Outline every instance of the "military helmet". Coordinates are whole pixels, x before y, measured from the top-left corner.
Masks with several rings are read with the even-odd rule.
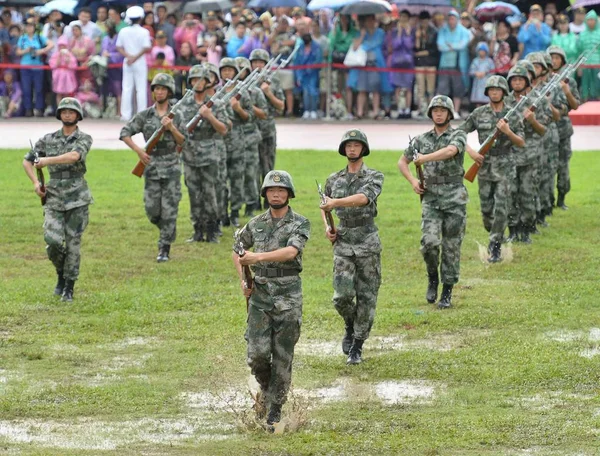
[[[552,58],[550,54],[546,51],[541,53],[545,61],[548,68],[549,69],[553,68],[552,67]]]
[[[533,64],[537,64],[541,65],[544,70],[547,71],[548,69],[546,62],[542,53],[540,52],[534,52],[527,55],[526,59],[532,63]]]
[[[531,80],[535,79],[537,76],[534,65],[527,59],[523,59],[518,61],[516,65],[519,66],[524,67],[530,74],[530,76]]]
[[[251,53],[249,59],[251,62],[256,60],[260,60],[265,62],[266,64],[270,59],[269,52],[263,49],[254,49]]]
[[[488,94],[488,89],[493,88],[497,88],[502,89],[506,97],[509,93],[509,89],[508,84],[506,80],[503,76],[497,75],[490,76],[486,82],[484,94],[487,96]]]
[[[201,65],[198,64],[191,67],[188,73],[187,81],[189,85],[190,84],[192,79],[199,78],[204,78],[208,83],[212,82],[210,80],[209,73],[206,69],[201,66]]]
[[[295,198],[295,190],[291,176],[288,172],[280,170],[271,170],[265,177],[261,189],[261,195],[264,199],[266,196],[266,192],[267,188],[274,187],[282,187],[288,189],[289,193],[289,198]]]
[[[65,109],[69,109],[73,110],[78,113],[79,119],[77,120],[83,120],[83,111],[80,103],[77,99],[70,97],[64,97],[60,102],[57,108],[56,113],[56,119],[61,120],[60,114],[61,110]]]
[[[236,73],[240,71],[234,59],[229,57],[222,58],[219,64],[219,70],[220,70],[227,67],[233,68],[236,72]]]
[[[433,97],[427,109],[427,117],[433,120],[432,117],[432,111],[435,107],[439,107],[446,108],[449,112],[450,120],[454,119],[454,107],[452,101],[449,97],[442,95],[438,95]]]
[[[235,62],[240,71],[244,70],[248,70],[250,73],[252,70],[250,60],[244,57],[235,57]]]
[[[567,63],[566,62],[566,54],[564,50],[560,47],[555,45],[551,45],[547,50],[547,52],[551,57],[553,53],[561,56],[563,60],[563,64]]]
[[[201,65],[204,69],[214,74],[216,78],[217,82],[220,78],[219,70],[218,68],[215,64],[208,62],[203,62]]]
[[[366,156],[370,154],[370,150],[368,142],[367,137],[364,132],[358,129],[352,129],[345,132],[340,143],[338,151],[340,155],[346,156],[345,148],[345,144],[349,141],[357,141],[363,144],[364,148],[362,156]]]
[[[521,77],[525,79],[527,83],[527,87],[531,86],[531,77],[528,70],[523,66],[519,65],[515,65],[509,72],[507,77],[508,83],[510,86],[510,82],[513,77]]]
[[[154,77],[151,83],[151,92],[155,86],[162,86],[170,90],[171,94],[175,94],[175,83],[174,79],[171,75],[164,73],[157,73]]]

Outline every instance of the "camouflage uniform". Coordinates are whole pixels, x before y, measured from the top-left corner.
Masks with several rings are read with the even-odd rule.
[[[302,255],[310,234],[310,223],[308,219],[294,212],[290,207],[287,213],[282,219],[274,219],[269,210],[250,220],[239,233],[239,239],[246,250],[254,247],[254,253],[269,252],[291,246],[298,250],[297,256],[292,260],[285,262],[261,263],[251,266],[255,275],[252,294],[249,301],[247,328],[245,336],[248,343],[247,362],[266,396],[272,404],[281,404],[285,403],[291,380],[293,358],[295,345],[299,339],[302,320],[302,282],[299,275],[302,270]],[[275,175],[281,176],[285,173],[274,171]]]

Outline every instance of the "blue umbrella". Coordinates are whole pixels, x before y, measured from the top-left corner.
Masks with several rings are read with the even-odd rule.
[[[406,9],[412,14],[417,14],[424,10],[432,12],[440,12],[445,13],[455,8],[452,4],[451,0],[393,0],[392,2],[398,6],[399,10]]]
[[[297,7],[306,8],[306,0],[251,0],[247,7],[252,8],[260,8],[264,9],[282,7]]]
[[[36,7],[35,10],[42,15],[48,15],[51,11],[56,10],[66,15],[73,15],[75,9],[78,3],[78,0],[53,0],[40,7]]]
[[[324,9],[331,9],[336,10],[355,2],[360,0],[312,0],[308,5],[308,10],[313,11]]]

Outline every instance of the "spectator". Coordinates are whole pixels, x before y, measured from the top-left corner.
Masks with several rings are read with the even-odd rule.
[[[176,15],[172,13],[171,13],[167,15],[167,22],[169,23],[176,29],[178,22]]]
[[[72,27],[75,25],[79,25],[83,35],[94,41],[103,34],[95,23],[91,21],[92,14],[90,9],[87,7],[83,7],[80,11],[78,15],[78,20],[70,22],[69,26],[65,27],[64,33],[68,38],[72,38]]]
[[[444,14],[440,12],[435,12],[437,13],[434,13],[432,21],[434,26],[437,30],[439,33],[439,31],[445,24],[445,18]]]
[[[13,23],[12,19],[11,10],[8,8],[4,8],[0,16],[0,21],[3,23],[4,27],[9,28]]]
[[[142,8],[145,14],[149,13],[154,11],[154,3],[152,2],[143,2],[142,4]]]
[[[114,64],[123,64],[124,58],[117,48],[117,41],[118,35],[115,24],[109,19],[106,24],[107,26],[107,35],[103,38],[102,45],[102,55],[107,58],[107,62],[109,65]],[[105,85],[105,95],[112,94],[117,100],[116,113],[119,117],[121,116],[120,112],[122,88],[122,83],[123,73],[122,68],[111,68],[109,67],[107,71],[107,77]]]
[[[332,30],[333,26],[333,20],[334,14],[333,10],[325,8],[326,9],[321,9],[318,13],[318,17],[316,21],[319,26],[321,35],[327,36]]]
[[[151,39],[154,40],[155,36],[154,14],[153,12],[146,12],[144,17],[143,26],[150,34]]]
[[[116,7],[111,7],[108,11],[109,18],[114,25],[117,34],[124,28],[128,26],[126,22],[121,19],[121,14],[120,10]]]
[[[8,62],[9,57],[10,53],[10,36],[8,30],[0,20],[0,63],[4,63]]]
[[[181,26],[176,28],[174,34],[174,38],[176,46],[176,52],[180,51],[181,44],[186,41],[189,42],[192,47],[196,47],[198,36],[204,29],[203,25],[196,19],[193,14],[187,13],[185,15]]]
[[[96,24],[101,31],[101,35],[97,39],[101,44],[101,37],[106,36],[107,29],[106,22],[108,19],[108,7],[102,5],[97,8],[96,15]]]
[[[295,75],[296,85],[302,90],[303,105],[304,111],[302,119],[318,119],[317,111],[319,96],[319,77],[320,69],[308,69],[299,69],[295,71]],[[302,36],[302,40],[295,58],[295,65],[301,66],[308,65],[313,65],[322,62],[323,58],[321,49],[317,42],[313,42],[311,35],[307,33]]]
[[[246,35],[246,28],[245,21],[241,20],[236,24],[235,31],[235,35],[231,37],[227,43],[226,52],[228,57],[234,58],[242,56],[243,57],[248,57],[249,53],[244,52],[248,38]]]
[[[259,17],[259,18],[267,35],[270,35],[271,32],[273,32],[273,27],[274,25],[272,20],[272,16],[268,11],[264,13]]]
[[[399,20],[395,29],[391,30],[388,34],[386,38],[388,50],[388,66],[394,68],[408,70],[410,72],[392,72],[390,75],[390,81],[392,86],[395,90],[395,97],[398,104],[398,119],[406,118],[410,118],[411,114],[412,98],[412,92],[414,81],[414,63],[415,31],[409,25],[410,14],[408,10],[402,10],[399,15]],[[404,101],[401,103],[401,94]]]
[[[226,28],[224,42],[227,43],[236,35],[236,27],[239,22],[243,20],[242,15],[242,9],[235,7],[231,9],[230,14],[229,26]]]
[[[162,52],[158,52],[154,60],[153,67],[149,69],[148,74],[148,83],[150,84],[153,79],[156,75],[160,73],[164,73],[173,75],[173,70],[171,69],[172,65],[167,62],[165,54]]]
[[[43,65],[42,57],[46,56],[49,51],[53,46],[53,43],[35,32],[35,20],[31,18],[26,21],[25,33],[18,39],[16,53],[17,56],[21,57],[20,64],[26,66],[35,68],[25,68],[21,69],[21,82],[23,94],[23,104],[26,117],[42,117],[44,109],[44,95],[43,88],[44,74],[43,69],[36,69],[35,67]],[[35,97],[35,110],[33,110],[33,100]]]
[[[554,15],[547,13],[546,13],[544,17],[544,23],[550,27],[551,31],[551,35],[554,35],[556,31],[555,23],[555,19]]]
[[[331,85],[330,90],[333,94],[337,85],[333,72],[329,77],[327,69],[320,71],[319,85],[320,99],[320,113],[324,114],[326,110],[326,106],[328,89],[328,81]],[[311,24],[313,42],[319,45],[322,53],[322,59],[320,63],[326,63],[329,57],[329,40],[326,36],[321,34],[321,27],[318,21],[313,21]]]
[[[546,3],[544,11],[545,14],[550,14],[555,17],[558,15],[558,10],[555,2],[551,1],[550,1]]]
[[[156,6],[156,13],[158,20],[155,27],[156,32],[161,31],[165,32],[167,39],[167,44],[174,49],[175,47],[174,35],[175,27],[167,21],[167,9],[164,4],[160,4]]]
[[[575,62],[579,55],[578,48],[578,38],[576,34],[570,31],[569,20],[566,15],[562,14],[558,16],[557,21],[558,31],[552,38],[552,44],[560,47],[565,51],[567,59],[567,63],[571,63]]]
[[[438,93],[452,98],[455,110],[454,119],[460,119],[460,114],[461,98],[465,95],[465,91],[468,86],[467,74],[469,62],[468,50],[468,46],[470,39],[470,33],[458,22],[459,14],[455,11],[448,12],[448,23],[439,30],[437,38],[437,42],[438,48],[441,53],[439,66],[440,72],[438,79]]]
[[[90,70],[86,66],[87,63],[92,55],[94,55],[96,50],[94,42],[87,36],[83,35],[81,27],[77,24],[71,26],[72,35],[68,42],[68,48],[76,58],[80,67],[84,67],[86,68],[80,70],[78,76],[78,80],[81,81],[92,77]]]
[[[297,40],[289,30],[289,24],[286,19],[282,19],[277,24],[276,31],[271,35],[270,39],[271,53],[274,55],[282,54],[282,60],[287,58],[293,50]],[[285,94],[286,98],[286,116],[293,116],[293,111],[294,101],[293,90],[295,86],[294,81],[294,74],[292,70],[283,69],[278,71],[279,78],[281,83],[281,87]]]
[[[188,42],[184,42],[181,47],[180,54],[177,58],[175,65],[178,67],[187,67],[189,68],[200,63],[193,54],[192,46]],[[176,97],[179,98],[184,94],[187,87],[187,78],[188,70],[176,70],[174,75],[176,86]]]
[[[249,37],[243,46],[242,51],[243,54],[249,56],[251,52],[255,49],[263,49],[267,50],[269,48],[268,43],[268,37],[267,33],[264,29],[261,22],[257,20],[252,26],[252,30]]]
[[[22,34],[22,28],[17,24],[12,24],[8,30],[9,35],[8,48],[9,52],[8,57],[9,62],[15,64],[19,63],[20,58],[17,54],[17,48],[18,50],[17,44]]]
[[[492,37],[490,43],[490,47],[495,65],[495,69],[496,73],[506,78],[511,67],[514,66],[520,57],[518,42],[516,38],[510,34],[510,25],[504,19],[503,21],[498,22],[496,32]]]
[[[52,87],[53,91],[56,95],[56,104],[60,103],[62,98],[72,96],[76,91],[78,86],[76,70],[78,66],[78,62],[76,57],[69,49],[67,37],[61,37],[58,41],[57,45],[58,51],[50,58],[49,65],[52,70]]]
[[[422,11],[419,16],[419,25],[415,34],[415,66],[417,70],[416,74],[417,92],[417,99],[420,101],[419,112],[420,117],[426,115],[429,102],[435,93],[437,69],[439,61],[439,52],[437,46],[437,31],[430,21],[431,17],[429,11]]]
[[[207,38],[206,55],[206,61],[213,64],[218,66],[223,54],[223,50],[222,46],[218,44],[218,36],[210,36]]]
[[[478,56],[471,63],[469,74],[474,78],[472,88],[470,101],[478,107],[483,105],[489,103],[489,99],[485,94],[485,86],[489,77],[491,76],[495,68],[494,61],[489,56],[489,46],[484,42],[480,42],[477,46],[477,52]]]
[[[586,26],[585,23],[585,19],[587,12],[585,8],[581,7],[574,10],[574,18],[573,22],[569,24],[569,28],[571,32],[577,35],[584,31]]]
[[[585,17],[586,23],[586,29],[579,35],[579,52],[588,56],[586,63],[588,65],[600,65],[600,47],[596,47],[600,42],[600,27],[598,23],[598,17],[595,11],[591,10]],[[598,68],[585,68],[582,73],[581,88],[581,98],[583,103],[589,100],[597,100],[600,95],[600,81],[598,77],[599,72]],[[595,48],[593,53],[590,52]]]
[[[64,30],[64,25],[62,22],[62,14],[59,10],[54,10],[50,12],[50,13],[45,24],[42,29],[42,35],[54,43],[57,43]],[[48,55],[49,59],[57,50],[55,46],[49,51]]]
[[[528,21],[520,29],[518,35],[518,40],[522,47],[522,58],[526,57],[529,53],[543,51],[550,45],[552,36],[550,27],[542,21],[543,17],[542,8],[536,4],[531,7]]]
[[[3,79],[0,83],[0,97],[3,117],[7,119],[13,117],[21,116],[23,111],[22,106],[22,92],[20,83],[15,78],[15,73],[11,70],[6,70],[3,75]]]
[[[151,52],[147,55],[149,58],[148,62],[148,66],[153,66],[156,62],[158,54],[164,54],[163,60],[164,59],[167,66],[173,66],[175,63],[175,54],[173,48],[167,45],[167,37],[165,33],[161,31],[156,34],[155,44],[152,48]]]
[[[346,55],[355,38],[357,37],[359,33],[349,15],[340,15],[332,31],[329,36],[330,44],[330,61],[335,64],[343,64]],[[338,85],[338,92],[343,95],[346,90],[346,104],[348,112],[348,118],[352,118],[353,94],[351,89],[347,85],[347,72],[343,70],[336,70]]]
[[[472,27],[473,24],[471,16],[467,11],[461,13],[460,17],[460,21],[461,25],[467,29],[469,31],[470,35],[470,41],[472,41],[474,37],[474,31]]]
[[[358,92],[356,113],[360,120],[368,109],[367,102],[367,94],[372,93],[374,117],[379,120],[381,93],[390,93],[392,92],[387,73],[354,69],[349,71],[348,84],[349,87]],[[383,46],[385,35],[382,29],[377,26],[377,23],[374,15],[359,16],[360,34],[353,42],[353,49],[362,48],[367,54],[367,67],[385,68],[386,64],[383,54]]]

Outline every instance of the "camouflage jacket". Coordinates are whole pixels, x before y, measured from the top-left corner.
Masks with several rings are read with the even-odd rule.
[[[574,134],[572,123],[568,114],[571,110],[569,106],[565,96],[561,88],[559,88],[560,94],[564,97],[564,101],[566,106],[566,111],[563,116],[563,111],[561,111],[561,119],[557,123],[559,135],[560,139],[566,139]],[[581,103],[581,99],[577,84],[574,77],[571,77],[568,82],[570,90],[579,105]],[[554,106],[558,108],[554,103],[554,99],[552,102]]]
[[[543,138],[544,149],[558,149],[559,136],[558,131],[558,122],[553,119],[550,111],[550,121],[547,127],[547,131]],[[564,116],[568,116],[568,103],[564,94],[559,86],[550,92],[548,98],[548,102],[560,112],[561,118]]]
[[[41,157],[55,157],[74,151],[80,153],[80,159],[72,164],[49,165],[45,168],[49,174],[49,180],[46,184],[46,208],[58,211],[66,211],[93,203],[92,195],[84,178],[86,171],[86,159],[92,145],[92,137],[77,128],[74,133],[66,137],[61,129],[53,133],[47,134],[37,141],[33,150],[29,151],[24,157],[26,161],[34,162],[36,153]]]
[[[263,138],[268,138],[276,135],[275,117],[281,113],[281,111],[275,108],[267,98],[265,97],[267,105],[267,119],[259,121],[259,125]],[[272,77],[270,86],[270,90],[276,98],[282,101],[285,101],[285,94],[281,86],[280,80],[276,73]]]
[[[219,158],[216,143],[218,137],[223,138],[214,128],[208,120],[201,119],[196,128],[190,133],[183,147],[182,158],[187,165],[200,167],[210,165],[216,163]],[[199,104],[190,96],[187,100],[182,103],[180,111],[186,125],[198,112],[199,108],[205,103]],[[224,104],[217,100],[213,105],[211,109],[216,118],[227,126],[229,126],[229,119]]]
[[[259,128],[259,124],[260,120],[255,116],[252,122],[247,122],[242,126],[245,142],[249,144],[259,144],[262,140],[261,130]],[[249,90],[249,92],[253,106],[265,111],[267,110],[267,101],[261,89],[254,87]]]
[[[171,132],[166,131],[163,135],[155,148],[150,155],[151,159],[149,164],[145,169],[144,176],[148,179],[172,178],[181,175],[180,159],[177,153],[177,144]],[[154,105],[138,113],[122,128],[119,137],[121,140],[125,137],[131,137],[141,132],[146,142],[149,140],[153,133],[161,128],[161,119],[157,113]],[[184,120],[180,112],[176,112],[173,121],[176,127],[184,136],[187,140],[187,133]],[[168,105],[172,108],[172,102]]]
[[[458,153],[452,158],[441,161],[425,162],[422,167],[425,180],[442,177],[461,177],[460,182],[426,184],[426,191],[423,197],[423,204],[428,204],[440,209],[445,210],[457,205],[464,205],[468,203],[468,193],[462,181],[464,173],[463,165],[467,139],[466,132],[449,127],[439,137],[434,129],[416,137],[403,154],[409,161],[413,161],[416,153],[425,155],[430,154],[450,145],[457,147]]]
[[[381,253],[381,244],[378,233],[378,229],[374,223],[374,219],[377,215],[377,199],[381,193],[384,179],[384,173],[368,168],[364,163],[358,173],[354,174],[349,173],[347,167],[338,172],[331,174],[328,178],[325,185],[325,195],[331,198],[343,198],[361,193],[368,198],[368,204],[361,207],[354,207],[336,208],[335,211],[340,221],[337,231],[337,239],[334,245],[334,254],[342,256],[365,256]],[[353,224],[353,222],[363,222],[363,226],[350,227],[344,226]]]
[[[239,101],[243,109],[249,114],[249,118],[245,121],[235,112],[231,106],[230,102],[231,100],[228,101],[226,107],[228,115],[233,125],[233,128],[237,128],[244,124],[253,122],[255,120],[255,116],[252,109],[253,103],[252,98],[247,90],[243,91]]]
[[[509,138],[505,135],[500,133],[494,145],[485,157],[482,165],[478,174],[478,179],[498,182],[508,178],[512,174],[515,165],[512,152],[520,149],[514,148]],[[477,130],[480,144],[484,143],[488,137],[494,133],[498,121],[503,118],[510,109],[509,105],[505,103],[503,109],[499,112],[494,112],[489,104],[483,106],[475,109],[458,128],[468,133]],[[509,118],[508,122],[509,126],[514,133],[524,139],[522,115],[519,113],[515,113]]]

